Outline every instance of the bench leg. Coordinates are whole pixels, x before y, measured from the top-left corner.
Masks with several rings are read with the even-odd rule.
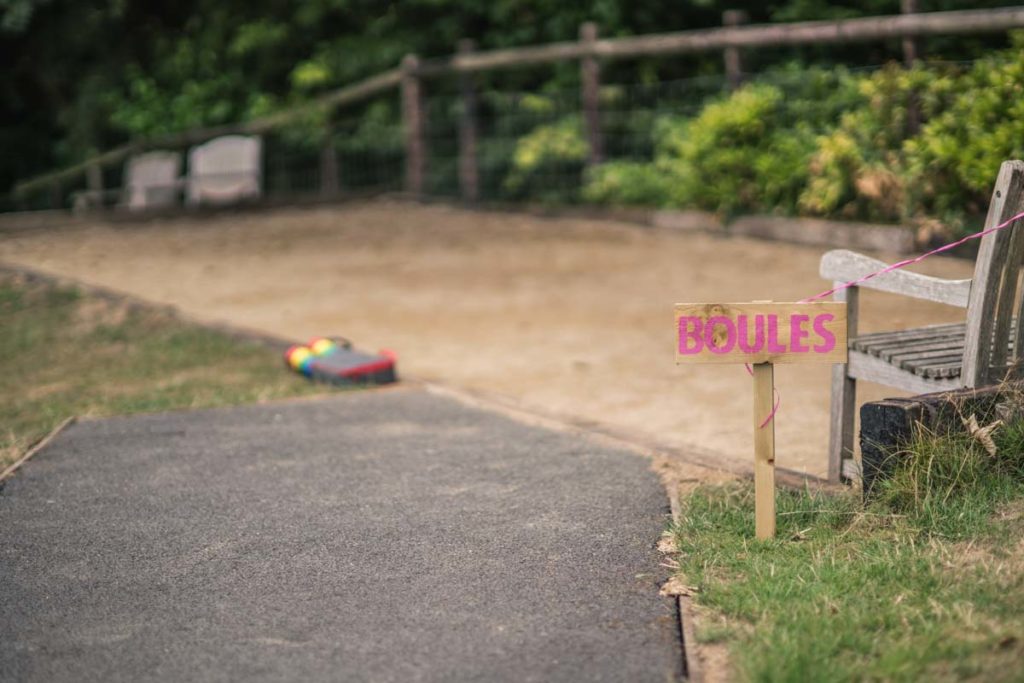
[[[847,365],[833,365],[831,397],[828,478],[831,482],[839,482],[845,479],[843,468],[844,460],[854,458],[854,423],[856,404],[856,380],[847,376]]]

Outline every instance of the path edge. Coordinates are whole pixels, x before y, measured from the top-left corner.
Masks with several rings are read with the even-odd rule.
[[[78,416],[73,415],[66,418],[55,427],[47,434],[28,449],[22,456],[0,473],[0,488],[11,477],[30,459],[45,448],[61,433],[73,424],[78,421]]]

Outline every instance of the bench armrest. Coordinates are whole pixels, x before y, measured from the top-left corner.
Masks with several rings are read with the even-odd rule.
[[[966,308],[968,304],[972,280],[952,280],[942,279],[902,270],[896,270],[875,277],[857,286],[905,295],[911,297]],[[822,256],[819,272],[824,279],[839,283],[851,281],[885,268],[888,264],[876,259],[846,250],[832,250]]]

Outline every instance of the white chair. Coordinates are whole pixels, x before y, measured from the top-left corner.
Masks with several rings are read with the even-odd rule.
[[[262,139],[256,136],[229,135],[211,140],[190,150],[188,159],[187,200],[190,205],[211,204],[230,204],[259,198],[262,193]]]
[[[175,152],[165,151],[155,151],[131,157],[125,165],[122,205],[133,211],[137,211],[172,206],[178,204],[181,185],[180,177],[181,165],[181,155]]]

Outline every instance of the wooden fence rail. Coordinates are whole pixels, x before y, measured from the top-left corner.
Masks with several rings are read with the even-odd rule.
[[[724,12],[723,27],[621,38],[600,39],[595,24],[581,25],[579,41],[478,52],[467,42],[450,57],[425,61],[408,55],[401,66],[326,94],[309,103],[246,122],[192,130],[177,134],[134,141],[72,166],[18,183],[12,191],[16,199],[44,189],[60,197],[61,187],[85,177],[91,190],[101,176],[97,169],[123,162],[126,158],[144,150],[163,147],[183,147],[228,134],[258,134],[277,128],[318,109],[328,111],[356,104],[396,87],[401,91],[406,153],[406,190],[418,194],[423,191],[428,154],[425,142],[426,116],[424,103],[426,79],[459,74],[464,113],[460,125],[460,182],[462,197],[474,201],[480,192],[474,153],[477,145],[476,98],[473,81],[464,77],[473,73],[578,59],[581,65],[581,107],[586,124],[586,136],[590,147],[589,164],[603,161],[603,144],[597,98],[600,85],[600,61],[648,56],[722,51],[730,86],[737,87],[742,77],[741,50],[754,48],[875,41],[889,39],[900,39],[906,62],[920,58],[919,37],[1003,32],[1024,26],[1024,6],[990,9],[920,13],[918,0],[901,0],[902,15],[764,25],[744,25],[747,17],[737,12]]]

